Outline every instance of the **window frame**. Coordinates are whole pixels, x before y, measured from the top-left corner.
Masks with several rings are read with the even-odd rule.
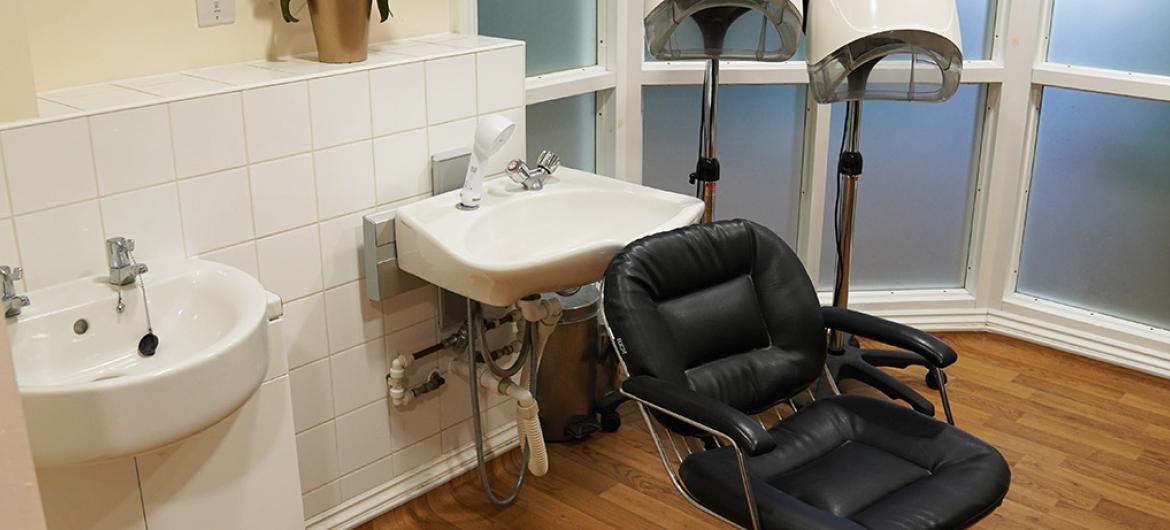
[[[1016,293],[1017,278],[1043,89],[1047,86],[1170,102],[1170,77],[1048,62],[1047,58],[1055,0],[997,0],[988,59],[964,61],[963,84],[984,84],[986,95],[970,232],[965,286],[959,289],[857,292],[851,294],[852,306],[929,329],[997,331],[1170,378],[1170,331]],[[528,104],[593,92],[597,94],[597,172],[632,182],[641,183],[642,153],[642,86],[701,84],[704,66],[701,62],[644,61],[641,1],[598,0],[598,65],[533,77],[526,81]],[[824,207],[831,205],[825,191],[830,161],[829,131],[835,117],[830,105],[819,105],[807,96],[797,251],[815,281],[819,275]],[[721,84],[808,84],[804,61],[765,64],[733,61],[721,63]],[[459,32],[475,33],[477,0],[456,0]]]

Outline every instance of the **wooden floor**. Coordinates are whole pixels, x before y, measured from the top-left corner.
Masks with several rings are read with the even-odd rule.
[[[982,333],[942,334],[960,354],[960,361],[950,369],[948,388],[958,425],[998,447],[1012,466],[1014,483],[1002,507],[980,524],[978,528],[1170,528],[1170,382],[1161,379],[1008,338]],[[481,493],[477,474],[471,472],[361,527],[365,530],[468,528],[708,528],[720,523],[690,506],[667,481],[649,435],[631,403],[622,406],[625,422],[619,433],[597,435],[580,443],[550,444],[551,471],[545,478],[530,477],[517,503],[505,508],[492,507]],[[498,484],[510,483],[518,464],[516,450],[490,465]],[[936,395],[922,384],[922,370],[903,370],[899,376],[933,399]],[[846,391],[866,391],[852,385]]]

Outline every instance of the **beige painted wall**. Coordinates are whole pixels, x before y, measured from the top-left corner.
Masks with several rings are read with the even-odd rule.
[[[199,29],[196,17],[196,0],[125,0],[118,2],[83,0],[56,2],[45,0],[0,0],[4,2],[24,1],[36,87],[40,91],[220,64],[239,62],[312,50],[314,46],[305,0],[293,0],[294,13],[302,22],[287,25],[280,17],[278,0],[236,0],[236,20],[233,24]],[[452,23],[450,0],[390,0],[395,18],[379,26],[372,26],[371,39],[375,41],[451,30]]]
[[[15,380],[8,338],[7,322],[3,320],[0,324],[0,527],[27,530],[44,530],[45,523],[21,402]]]
[[[35,117],[37,113],[33,80],[33,68],[30,59],[22,2],[26,0],[0,0],[0,122]]]

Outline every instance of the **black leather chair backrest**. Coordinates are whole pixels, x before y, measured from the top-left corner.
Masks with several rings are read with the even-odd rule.
[[[607,322],[619,344],[631,375],[649,375],[677,383],[753,415],[803,390],[820,375],[826,356],[825,330],[814,286],[796,255],[778,236],[758,224],[742,219],[692,226],[643,238],[630,244],[613,259],[605,275],[604,305]]]

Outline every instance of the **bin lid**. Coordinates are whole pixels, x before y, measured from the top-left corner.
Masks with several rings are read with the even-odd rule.
[[[544,294],[543,298],[560,300],[563,310],[562,324],[572,323],[587,320],[596,316],[600,305],[600,291],[598,283],[591,283],[580,287],[575,293],[564,295],[553,293]]]

